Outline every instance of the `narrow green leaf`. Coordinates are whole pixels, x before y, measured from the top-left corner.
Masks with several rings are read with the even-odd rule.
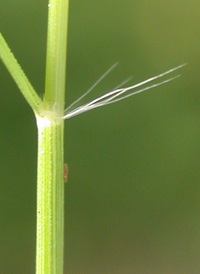
[[[8,70],[19,88],[22,93],[29,104],[36,113],[41,109],[43,108],[43,103],[39,96],[38,96],[36,92],[29,81],[21,67],[14,56],[6,42],[1,33],[0,34],[0,57]]]

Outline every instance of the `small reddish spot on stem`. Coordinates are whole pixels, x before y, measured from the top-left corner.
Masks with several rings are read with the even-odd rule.
[[[64,174],[63,172],[64,176],[64,182],[67,182],[68,178],[68,167],[67,163],[64,163],[64,169],[63,170]]]

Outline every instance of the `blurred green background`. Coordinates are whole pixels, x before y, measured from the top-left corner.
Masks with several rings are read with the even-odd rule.
[[[72,274],[192,274],[200,273],[200,168],[200,86],[199,82],[200,52],[200,2],[196,0],[129,1],[90,1],[70,1],[70,7],[66,98],[66,107],[86,91],[112,64],[119,60],[119,65],[82,103],[112,89],[131,75],[133,84],[183,63],[189,64],[181,70],[182,77],[165,85],[118,103],[86,113],[66,121],[65,132],[65,158],[69,167],[69,181],[65,187],[65,274]],[[37,132],[34,115],[2,63],[0,62],[0,245],[0,273],[35,273],[36,186]],[[0,0],[0,30],[38,93],[42,96],[44,87],[46,34],[47,20],[47,1],[23,0]]]

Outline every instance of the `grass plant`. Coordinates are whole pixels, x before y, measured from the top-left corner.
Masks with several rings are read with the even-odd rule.
[[[87,104],[74,108],[74,104],[77,103],[91,91],[116,65],[114,65],[105,73],[100,78],[90,89],[64,111],[65,95],[66,63],[67,43],[67,29],[69,0],[50,0],[48,6],[48,23],[47,42],[46,69],[45,90],[43,100],[39,97],[15,58],[9,47],[0,33],[0,57],[4,63],[25,98],[33,110],[37,121],[38,133],[38,163],[37,186],[37,236],[36,259],[36,274],[63,274],[64,220],[64,180],[63,176],[64,126],[64,120],[75,116],[87,111],[116,102],[136,94],[172,80],[178,76],[176,76],[156,84],[140,88],[144,85],[168,74],[180,68],[182,65],[133,86],[125,88],[121,88],[122,85]],[[139,90],[132,92],[131,90],[139,87]]]

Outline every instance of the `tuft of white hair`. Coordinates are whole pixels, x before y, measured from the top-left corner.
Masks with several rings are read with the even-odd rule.
[[[162,81],[158,83],[153,84],[146,87],[141,87],[148,83],[158,79],[175,71],[186,65],[187,64],[183,64],[148,79],[134,85],[127,87],[121,88],[124,84],[128,82],[132,77],[128,78],[127,80],[122,83],[112,91],[108,92],[105,94],[95,99],[88,103],[87,103],[75,108],[72,107],[87,95],[90,93],[93,88],[112,70],[116,67],[118,63],[116,63],[108,69],[92,86],[92,87],[81,96],[68,107],[65,109],[63,119],[68,119],[83,113],[99,107],[105,106],[109,104],[115,103],[119,101],[123,100],[129,97],[143,92],[150,89],[157,87],[173,80],[181,76],[180,74]],[[134,89],[138,89],[134,91],[130,93],[127,92]]]

